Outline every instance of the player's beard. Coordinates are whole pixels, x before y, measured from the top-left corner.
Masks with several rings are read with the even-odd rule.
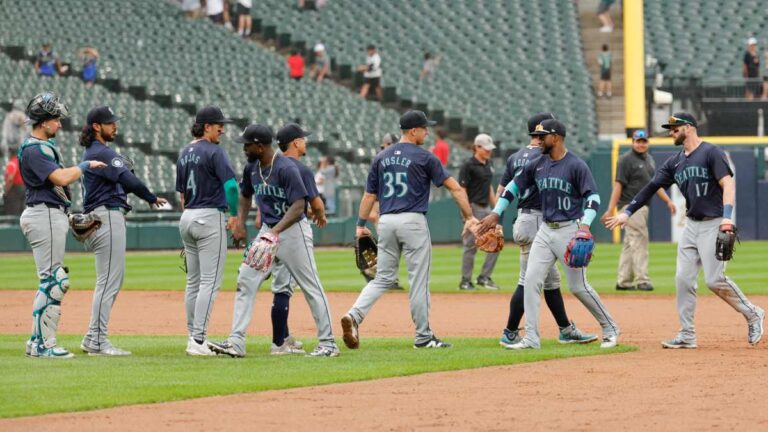
[[[541,148],[541,153],[547,155],[551,153],[552,147],[545,145],[547,144],[543,144],[539,147]]]
[[[258,160],[259,160],[258,156],[252,154],[248,154],[246,155],[248,163],[254,163]]]
[[[675,138],[674,141],[674,145],[678,146],[683,144],[686,138],[686,133],[681,131]]]

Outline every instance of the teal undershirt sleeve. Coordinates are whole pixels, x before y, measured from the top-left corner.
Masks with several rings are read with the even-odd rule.
[[[224,185],[225,194],[229,209],[230,216],[237,216],[238,212],[239,202],[239,191],[238,187],[237,182],[235,178],[231,178],[225,182]]]

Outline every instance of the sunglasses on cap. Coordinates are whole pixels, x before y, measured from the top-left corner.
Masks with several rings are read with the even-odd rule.
[[[680,118],[674,116],[670,116],[668,119],[668,124],[672,126],[692,125],[693,123],[686,119]]]

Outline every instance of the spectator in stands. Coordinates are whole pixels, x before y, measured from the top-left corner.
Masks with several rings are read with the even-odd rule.
[[[328,165],[325,157],[323,157],[318,160],[317,171],[315,175],[315,181],[318,191],[320,197],[326,207],[326,214],[327,212],[327,202],[325,194],[325,179],[323,173],[324,168]]]
[[[367,48],[366,63],[358,66],[358,71],[363,73],[364,81],[360,91],[360,97],[366,98],[371,87],[375,92],[376,96],[380,101],[382,97],[381,78],[382,74],[381,63],[381,58],[377,52],[375,46],[371,44]]]
[[[2,128],[2,134],[0,137],[0,156],[9,157],[18,150],[29,131],[26,125],[26,115],[24,111],[25,106],[22,100],[17,99],[13,101],[11,110],[4,118]],[[12,151],[13,147],[17,150]]]
[[[19,165],[18,157],[16,153],[19,149],[16,145],[9,148],[11,154],[5,169],[4,182],[4,214],[9,215],[20,216],[25,208],[25,189]]]
[[[62,73],[62,66],[58,57],[53,50],[50,43],[43,43],[35,58],[35,68],[40,76],[53,77],[58,73]]]
[[[230,30],[232,27],[229,17],[229,8],[226,0],[205,0],[206,16],[214,23],[218,25],[224,25]]]
[[[484,134],[480,134],[475,137],[473,148],[474,154],[462,165],[458,179],[461,186],[466,191],[471,207],[473,216],[480,220],[490,214],[492,209],[496,204],[496,195],[492,186],[493,172],[491,158],[492,152],[496,147],[491,136]],[[477,250],[475,243],[475,236],[469,232],[463,234],[462,276],[459,287],[460,290],[473,290],[472,278]],[[481,271],[476,281],[478,286],[493,290],[500,289],[491,278],[491,274],[498,259],[499,253],[487,253]]]
[[[94,47],[85,47],[78,50],[78,55],[83,61],[81,76],[87,87],[89,87],[93,85],[97,79],[98,73],[97,63],[99,58],[99,53]]]
[[[765,71],[763,77],[763,96],[762,94],[763,99],[768,99],[768,48],[766,48],[764,54],[765,67]]]
[[[439,56],[434,56],[429,52],[425,53],[423,66],[419,76],[419,80],[424,80],[433,76],[437,66],[439,64],[440,58]]]
[[[314,48],[315,59],[310,70],[310,77],[318,82],[322,82],[326,76],[330,73],[330,60],[326,54],[325,47],[322,43],[317,43]]]
[[[597,58],[600,69],[600,80],[599,80],[597,96],[600,97],[605,96],[608,98],[612,98],[612,84],[611,80],[612,60],[612,55],[607,44],[603,44],[602,49]]]
[[[448,144],[445,139],[447,134],[442,128],[436,130],[437,139],[435,145],[430,148],[430,150],[440,161],[443,166],[447,166],[449,159],[450,149]]]
[[[750,100],[757,96],[762,95],[761,83],[759,79],[760,77],[760,59],[757,51],[757,39],[751,36],[747,41],[747,49],[745,52],[743,61],[742,74],[745,79],[745,98]]]
[[[603,26],[600,28],[600,32],[607,33],[612,32],[614,27],[612,19],[610,15],[610,9],[615,0],[601,0],[598,6],[597,15]]]
[[[327,0],[298,0],[298,10],[320,10],[327,4]]]
[[[238,33],[241,37],[246,38],[251,35],[252,27],[252,18],[250,13],[252,6],[252,0],[237,0],[236,8],[236,12],[238,17]]]
[[[194,19],[198,18],[201,14],[201,4],[200,0],[181,0],[181,7],[183,12],[186,17]]]
[[[648,154],[649,145],[647,132],[643,130],[638,130],[633,133],[632,140],[632,150],[621,156],[617,163],[616,176],[612,191],[606,211],[601,218],[604,223],[615,214],[618,206],[619,212],[623,212],[637,193],[650,182],[654,175],[655,169],[655,163],[653,157]],[[648,226],[649,207],[645,206],[633,213],[626,225],[622,251],[620,255],[618,267],[617,290],[631,290],[652,291],[653,287],[648,274],[648,243],[649,239]],[[676,214],[676,207],[662,187],[656,193],[665,203],[673,216]]]
[[[331,215],[336,214],[336,198],[335,191],[337,180],[339,173],[339,167],[336,165],[334,156],[329,156],[325,159],[325,163],[320,172],[322,175],[324,194],[326,206],[326,214]]]
[[[305,70],[305,63],[301,53],[295,49],[291,51],[291,55],[287,58],[287,62],[286,62],[290,78],[299,81],[303,78]]]

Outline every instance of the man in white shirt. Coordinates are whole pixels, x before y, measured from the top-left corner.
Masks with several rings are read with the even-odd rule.
[[[367,52],[366,63],[358,66],[358,71],[363,72],[364,82],[360,91],[360,96],[364,98],[367,97],[369,91],[372,87],[375,92],[377,99],[382,100],[382,89],[380,83],[382,74],[381,63],[381,59],[376,50],[375,46],[371,44],[367,48]]]

